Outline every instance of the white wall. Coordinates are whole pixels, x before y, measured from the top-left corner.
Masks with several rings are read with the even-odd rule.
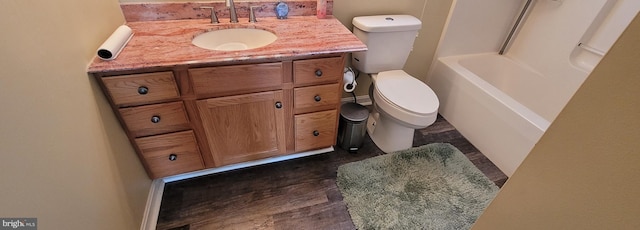
[[[140,227],[150,183],[131,146],[95,81],[86,74],[86,67],[93,57],[97,48],[124,20],[116,0],[70,0],[48,1],[20,0],[1,0],[0,5],[0,27],[2,31],[0,38],[0,129],[0,217],[31,217],[38,218],[39,229],[136,229]]]
[[[481,1],[471,0],[454,0],[452,8],[436,54],[437,57],[442,57],[477,53],[496,52],[500,49],[523,5],[524,1],[503,0],[485,0]]]
[[[520,31],[505,55],[526,64],[539,72],[555,85],[563,87],[559,92],[558,103],[550,103],[557,106],[553,110],[557,115],[584,80],[589,73],[573,65],[570,59],[572,51],[576,48],[580,40],[594,23],[596,18],[607,2],[607,0],[592,0],[588,1],[572,0],[557,1],[539,0],[534,5],[527,19],[523,24]]]

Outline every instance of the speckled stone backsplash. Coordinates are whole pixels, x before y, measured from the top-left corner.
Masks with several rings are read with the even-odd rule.
[[[201,6],[210,6],[215,8],[215,11],[220,21],[229,19],[229,11],[226,7],[224,2],[149,2],[145,3],[124,3],[120,5],[127,22],[144,21],[174,20],[189,19],[202,19],[210,17],[210,9],[200,9]],[[239,18],[249,18],[249,6],[261,6],[254,10],[257,18],[266,17],[275,17],[275,6],[277,2],[270,0],[258,0],[254,1],[239,1],[235,2],[237,14]],[[289,0],[284,1],[289,7],[289,16],[311,16],[316,15],[316,0]],[[333,0],[327,0],[327,15],[332,15],[333,5]]]

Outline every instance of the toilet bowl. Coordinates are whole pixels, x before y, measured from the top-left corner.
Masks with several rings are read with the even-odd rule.
[[[353,52],[351,64],[360,72],[369,74],[372,78],[373,83],[370,89],[370,97],[373,102],[374,108],[367,121],[367,131],[375,144],[383,151],[388,153],[411,148],[415,129],[424,128],[434,123],[437,117],[439,102],[436,95],[426,84],[401,70],[404,66],[409,55],[413,48],[413,44],[421,26],[421,21],[410,15],[374,15],[354,17],[352,21],[354,26],[353,34],[369,47],[367,51]]]
[[[427,85],[401,70],[390,70],[371,75],[373,82],[370,96],[373,102],[374,108],[368,119],[367,126],[367,131],[374,142],[382,151],[388,153],[411,148],[413,141],[414,130],[427,127],[436,121],[439,102],[436,95]]]

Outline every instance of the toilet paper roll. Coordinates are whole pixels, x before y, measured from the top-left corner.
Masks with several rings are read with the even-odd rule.
[[[345,83],[343,87],[344,91],[349,93],[354,91],[356,86],[357,86],[357,82],[355,80],[351,83]]]
[[[345,68],[344,76],[343,77],[343,81],[344,85],[343,88],[345,92],[352,92],[354,91],[356,86],[357,86],[357,82],[355,80],[353,72],[349,69]]]
[[[98,57],[104,60],[111,60],[115,59],[122,50],[133,36],[132,29],[126,25],[122,25],[116,29],[106,41],[98,48],[97,53]]]

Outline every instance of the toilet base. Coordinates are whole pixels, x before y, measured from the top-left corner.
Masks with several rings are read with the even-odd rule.
[[[370,113],[367,123],[367,132],[377,147],[381,149],[383,152],[388,153],[408,149],[412,147],[415,129],[404,126],[385,116],[376,111]]]

